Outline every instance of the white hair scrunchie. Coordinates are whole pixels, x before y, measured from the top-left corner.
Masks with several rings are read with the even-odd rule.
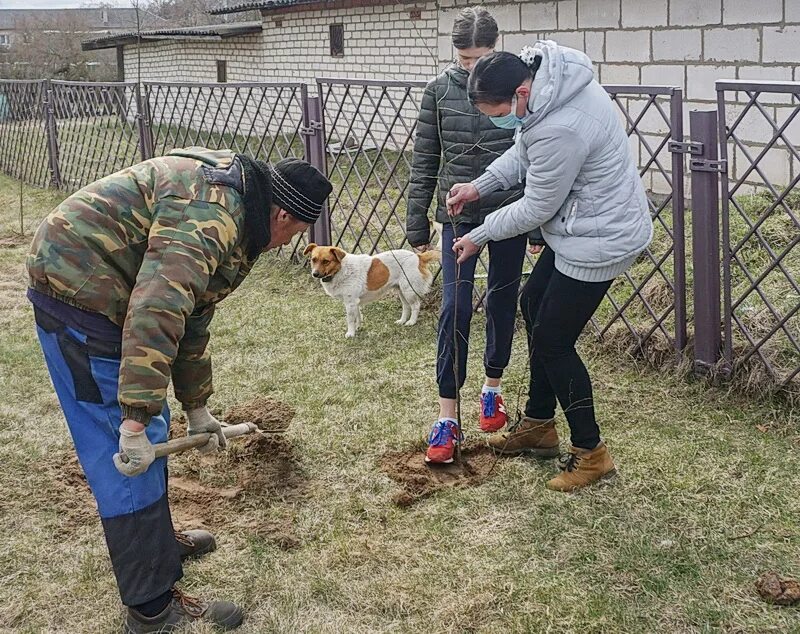
[[[520,59],[529,67],[533,67],[535,62],[536,54],[534,47],[530,46],[524,46],[521,51],[519,55]]]

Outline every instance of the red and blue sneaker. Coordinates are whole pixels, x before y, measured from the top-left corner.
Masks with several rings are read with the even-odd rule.
[[[480,417],[479,422],[480,430],[487,433],[491,433],[496,432],[503,428],[508,422],[508,416],[501,393],[490,391],[482,392],[480,399]]]
[[[434,425],[428,438],[429,446],[426,453],[425,462],[429,463],[446,464],[452,463],[455,448],[457,444],[463,441],[463,434],[459,434],[458,426],[455,421],[448,419],[443,419],[437,421]]]

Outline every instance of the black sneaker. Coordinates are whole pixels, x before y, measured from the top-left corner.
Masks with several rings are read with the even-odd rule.
[[[129,607],[122,634],[145,634],[165,632],[173,632],[178,628],[192,621],[202,619],[226,630],[238,628],[242,624],[244,616],[243,610],[232,602],[224,601],[205,601],[186,595],[176,588],[172,588],[173,599],[161,614],[151,617],[146,617]]]
[[[194,558],[198,558],[217,549],[214,536],[208,531],[198,529],[180,532],[175,531],[175,537],[180,550],[180,557],[182,561]]]

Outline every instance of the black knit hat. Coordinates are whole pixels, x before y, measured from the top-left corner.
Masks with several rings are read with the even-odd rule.
[[[271,166],[272,182],[272,198],[273,202],[301,221],[312,224],[316,222],[322,211],[322,207],[333,189],[330,181],[317,169],[305,161],[293,158],[286,158]]]

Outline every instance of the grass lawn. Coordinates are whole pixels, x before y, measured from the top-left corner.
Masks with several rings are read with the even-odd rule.
[[[628,632],[800,632],[800,608],[777,608],[760,601],[753,581],[767,569],[800,577],[800,431],[797,412],[777,400],[754,400],[661,371],[638,367],[630,358],[605,354],[588,339],[581,347],[594,377],[598,417],[621,474],[611,482],[571,496],[549,491],[543,485],[555,470],[553,463],[519,458],[499,461],[493,477],[479,487],[446,491],[401,509],[391,501],[398,488],[377,466],[384,452],[405,449],[420,441],[435,416],[435,312],[427,310],[415,328],[396,327],[400,303],[391,299],[365,308],[365,330],[354,340],[345,340],[344,307],[326,296],[303,268],[266,256],[238,291],[220,305],[211,331],[217,393],[212,404],[223,409],[264,395],[286,402],[297,411],[290,430],[279,446],[284,468],[269,486],[224,503],[209,499],[218,513],[178,504],[177,525],[190,528],[192,508],[218,535],[218,552],[185,567],[184,587],[193,594],[242,601],[249,613],[242,632],[576,632],[595,633]],[[27,245],[0,247],[0,496],[0,630],[22,632],[108,632],[120,627],[121,611],[100,527],[70,456],[70,441],[39,350],[25,293],[23,264]],[[263,454],[263,473],[238,439],[225,458],[175,458],[170,472],[182,501],[190,478],[220,492],[246,457],[258,477],[274,467],[275,456]],[[468,436],[478,438],[475,404],[481,380],[483,314],[475,316],[469,378],[463,393]],[[0,239],[18,227],[18,184],[0,176]],[[524,340],[518,335],[505,387],[513,408],[526,381]],[[24,189],[27,232],[63,194]]]

